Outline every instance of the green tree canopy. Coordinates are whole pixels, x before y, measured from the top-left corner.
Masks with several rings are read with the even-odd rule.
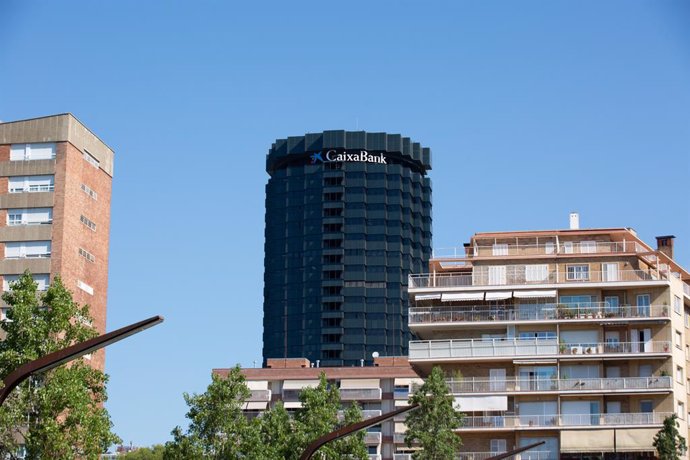
[[[107,375],[78,359],[30,379],[16,388],[0,409],[0,458],[14,458],[21,445],[25,445],[27,458],[97,459],[110,445],[122,441],[111,431],[112,423],[103,405],[107,398],[106,391]],[[79,306],[57,276],[45,293],[39,293],[30,273],[25,272],[1,298],[10,306],[6,320],[0,324],[6,336],[0,343],[0,375],[5,376],[20,366],[45,355],[96,336],[88,306]]]
[[[677,415],[675,414],[665,418],[663,428],[655,435],[653,445],[659,454],[659,460],[680,460],[687,450],[685,438],[681,436],[678,430],[679,424],[677,420]]]
[[[314,388],[306,388],[298,395],[302,405],[292,418],[280,402],[256,418],[248,420],[242,412],[242,407],[250,395],[240,368],[235,366],[226,377],[215,375],[205,393],[191,396],[184,394],[189,408],[187,416],[191,423],[185,434],[179,426],[172,431],[173,440],[165,444],[165,460],[232,459],[271,460],[276,459],[297,460],[309,443],[343,425],[362,420],[362,411],[356,403],[345,409],[342,423],[338,419],[340,400],[338,388],[328,383],[325,374],[321,373],[319,385]],[[319,450],[314,458],[325,460],[338,460],[345,458],[367,460],[368,456],[366,447],[363,441],[364,433],[359,432],[346,438],[330,443]]]
[[[454,399],[446,382],[444,374],[440,367],[434,367],[431,373],[423,385],[418,388],[409,398],[409,404],[419,404],[419,408],[410,412],[407,417],[406,424],[408,429],[405,439],[407,446],[411,447],[416,440],[423,449],[412,455],[415,460],[452,460],[458,447],[462,444],[460,437],[453,431],[462,424],[462,415],[453,407]]]
[[[121,458],[124,460],[163,460],[164,454],[165,449],[163,445],[158,444],[151,447],[146,447],[140,448],[125,454]]]

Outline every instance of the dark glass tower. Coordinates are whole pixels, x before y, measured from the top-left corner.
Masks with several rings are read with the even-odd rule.
[[[266,190],[263,358],[305,357],[324,366],[359,365],[361,359],[371,363],[373,351],[383,356],[406,355],[409,338],[407,323],[408,297],[406,291],[408,274],[426,272],[431,251],[431,181],[426,174],[431,168],[430,150],[396,134],[336,131],[325,132],[276,140],[269,151],[266,168],[270,176]]]

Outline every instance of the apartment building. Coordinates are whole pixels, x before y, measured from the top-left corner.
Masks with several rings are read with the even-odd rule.
[[[113,151],[70,113],[39,118],[0,123],[0,275],[4,292],[27,269],[31,271],[40,289],[45,290],[56,275],[60,275],[78,303],[90,305],[95,327],[105,333],[111,187],[114,155]],[[102,369],[104,365],[104,351],[100,350],[90,357],[94,365]],[[2,302],[3,317],[8,306]]]
[[[289,412],[297,410],[302,406],[298,396],[304,388],[318,386],[320,374],[324,372],[330,383],[338,386],[343,408],[355,401],[362,407],[365,419],[381,415],[407,405],[410,389],[423,382],[410,366],[406,357],[375,357],[373,366],[351,367],[318,367],[319,363],[312,363],[305,358],[269,359],[265,368],[242,369],[252,396],[245,404],[245,414],[249,417],[255,417],[281,400]],[[405,427],[403,423],[406,415],[403,414],[368,430],[364,438],[371,460],[407,460],[411,459],[410,450],[404,444]],[[228,375],[229,369],[213,369],[213,374]]]
[[[570,230],[478,233],[461,249],[436,251],[430,262],[430,274],[409,276],[410,330],[418,337],[409,344],[409,362],[420,375],[427,375],[433,366],[442,366],[460,409],[467,415],[459,431],[463,441],[461,459],[477,459],[541,441],[546,444],[522,454],[522,459],[653,458],[653,439],[665,418],[675,412],[680,417],[681,433],[688,434],[688,412],[690,336],[690,274],[673,260],[673,236],[658,237],[656,249],[645,243],[629,228],[579,229],[574,215]]]

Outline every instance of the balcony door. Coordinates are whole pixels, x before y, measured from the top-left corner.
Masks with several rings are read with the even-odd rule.
[[[506,285],[506,266],[488,266],[488,285]]]
[[[506,387],[506,369],[490,369],[490,391],[505,391]]]
[[[637,303],[637,307],[638,315],[644,317],[649,317],[650,315],[651,296],[648,294],[643,294],[641,295],[637,295],[636,299]]]
[[[602,281],[607,282],[614,282],[619,281],[618,263],[602,263]]]
[[[652,352],[652,343],[651,338],[652,336],[651,329],[631,329],[631,352],[635,353],[640,352]]]

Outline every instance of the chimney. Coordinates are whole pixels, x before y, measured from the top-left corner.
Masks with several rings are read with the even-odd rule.
[[[579,213],[575,212],[571,212],[570,215],[570,230],[577,230],[580,228],[579,223]]]
[[[668,235],[664,236],[656,236],[657,244],[657,250],[663,253],[669,257],[669,258],[673,259],[673,248],[675,236],[673,235]]]

